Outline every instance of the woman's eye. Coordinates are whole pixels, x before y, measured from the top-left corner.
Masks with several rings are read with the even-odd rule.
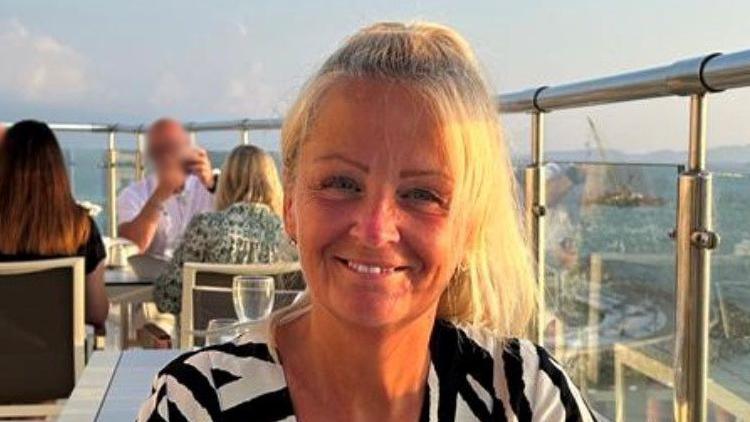
[[[333,189],[354,192],[360,192],[361,190],[357,182],[350,178],[346,177],[341,177],[337,176],[335,177],[331,177],[324,180],[321,186],[324,189]]]
[[[434,193],[428,190],[422,189],[413,189],[408,191],[403,195],[406,199],[418,201],[431,202],[437,203],[442,205],[442,201],[440,197]]]

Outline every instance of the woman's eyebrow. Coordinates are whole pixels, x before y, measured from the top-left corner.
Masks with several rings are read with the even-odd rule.
[[[447,181],[452,181],[452,177],[447,173],[438,169],[406,169],[408,170],[403,170],[399,173],[399,177],[403,178],[432,177],[436,176]],[[331,153],[329,154],[322,155],[314,159],[315,162],[326,161],[340,161],[355,167],[366,173],[369,173],[369,166],[363,163],[345,156],[339,153]]]
[[[366,173],[369,173],[369,167],[365,164],[350,158],[346,157],[341,154],[337,153],[331,153],[318,157],[314,160],[315,162],[324,161],[330,161],[332,160],[337,161],[341,161],[353,166],[361,170]]]
[[[432,176],[436,176],[447,181],[451,181],[452,177],[448,174],[440,170],[426,169],[412,169],[408,170],[404,170],[399,173],[400,178],[410,178]]]

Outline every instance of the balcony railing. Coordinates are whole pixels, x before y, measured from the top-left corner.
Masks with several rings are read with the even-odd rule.
[[[706,165],[706,101],[708,96],[728,89],[750,86],[750,50],[729,54],[714,54],[678,61],[672,64],[628,73],[556,86],[542,86],[497,96],[497,106],[502,113],[529,113],[531,120],[531,161],[525,170],[525,207],[527,227],[537,265],[537,279],[540,292],[545,292],[545,217],[547,210],[545,189],[544,116],[556,110],[632,101],[671,96],[689,97],[689,138],[685,140],[688,150],[683,171],[675,177],[678,194],[674,204],[676,222],[673,234],[675,245],[675,326],[673,382],[675,419],[679,421],[704,421],[707,415],[707,393],[711,252],[717,245],[718,237],[712,229],[712,175]],[[56,124],[50,125],[56,131],[104,133],[107,138],[107,193],[108,234],[117,237],[116,205],[118,158],[117,133],[135,134],[136,142],[134,165],[137,179],[144,176],[144,125],[96,124]],[[244,120],[200,123],[186,123],[186,128],[194,138],[199,131],[238,131],[240,143],[250,143],[250,131],[276,129],[281,127],[281,119]],[[536,326],[536,340],[541,343],[550,318],[541,311]],[[616,407],[616,419],[622,419],[622,396]],[[601,264],[592,257],[592,272]],[[543,302],[539,309],[545,310]]]

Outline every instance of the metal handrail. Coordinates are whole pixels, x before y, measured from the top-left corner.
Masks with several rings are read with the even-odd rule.
[[[678,95],[682,96],[713,92],[750,85],[750,49],[730,54],[714,53],[694,58],[678,61],[672,64],[600,78],[554,86],[544,86],[500,95],[496,97],[497,106],[503,113],[536,112],[547,112],[555,110]]]
[[[278,118],[268,118],[264,119],[247,119],[223,121],[205,122],[187,122],[183,123],[184,128],[190,132],[245,130],[271,130],[280,129],[282,124],[282,119]],[[145,133],[148,129],[148,125],[144,124],[135,125],[114,123],[110,124],[93,123],[89,124],[75,123],[49,123],[50,128],[55,131],[64,132],[121,133],[129,133],[134,134]],[[13,123],[7,122],[0,122],[0,124],[10,125]]]

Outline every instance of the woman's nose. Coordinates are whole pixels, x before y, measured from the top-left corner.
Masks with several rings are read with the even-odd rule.
[[[398,242],[400,238],[397,222],[397,211],[395,201],[380,197],[365,201],[362,205],[356,209],[354,218],[355,222],[351,230],[351,235],[356,238],[365,245],[371,247],[377,247],[382,246],[388,243]]]

